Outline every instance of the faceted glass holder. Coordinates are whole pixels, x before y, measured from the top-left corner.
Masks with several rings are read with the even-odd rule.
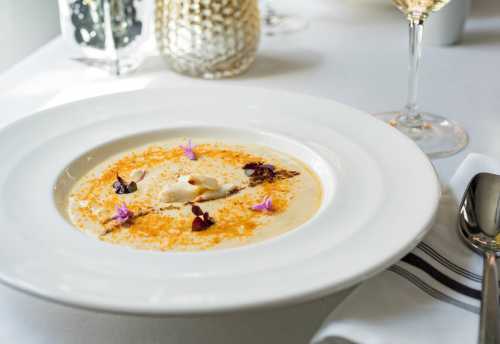
[[[121,75],[135,70],[140,64],[144,56],[144,46],[147,41],[152,14],[152,3],[147,0],[59,0],[62,33],[75,55],[74,60],[93,66],[104,69],[115,75]]]

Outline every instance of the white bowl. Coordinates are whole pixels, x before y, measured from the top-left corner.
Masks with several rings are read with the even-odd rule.
[[[1,243],[0,258],[0,281],[19,289],[58,302],[91,309],[139,314],[194,314],[220,312],[298,302],[319,297],[352,285],[388,267],[415,246],[430,226],[438,204],[440,189],[432,165],[412,141],[369,115],[329,100],[288,93],[244,88],[211,87],[203,88],[149,90],[99,97],[47,110],[13,124],[0,132],[0,152],[2,156],[0,212]],[[76,178],[109,154],[140,144],[177,135],[194,137],[207,136],[244,142],[257,142],[297,157],[309,165],[320,177],[325,193],[321,209],[309,222],[285,234],[260,243],[232,249],[190,253],[142,251],[101,242],[74,229],[57,208]]]

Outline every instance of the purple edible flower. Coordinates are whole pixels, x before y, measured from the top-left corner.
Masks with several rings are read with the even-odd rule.
[[[188,141],[188,144],[184,146],[185,145],[180,145],[180,148],[184,151],[184,155],[191,160],[196,160],[196,156],[193,150],[195,146],[194,144],[193,146],[190,138]]]
[[[115,208],[116,212],[116,215],[111,218],[115,220],[121,224],[128,222],[132,219],[133,215],[133,212],[128,209],[125,203],[124,203],[120,206],[117,205]]]
[[[252,210],[259,211],[272,211],[273,209],[273,207],[271,197],[265,197],[262,203],[252,206]]]

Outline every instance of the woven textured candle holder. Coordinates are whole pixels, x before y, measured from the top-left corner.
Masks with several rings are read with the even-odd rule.
[[[155,19],[155,28],[157,44],[160,52],[165,58],[168,64],[173,70],[188,75],[212,79],[235,76],[247,70],[255,59],[260,33],[260,20],[257,0],[156,0]]]

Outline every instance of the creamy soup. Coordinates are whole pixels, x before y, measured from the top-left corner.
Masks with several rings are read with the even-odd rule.
[[[322,190],[318,177],[304,164],[296,159],[267,147],[245,144],[238,145],[205,139],[188,140],[184,137],[140,147],[111,157],[88,172],[71,189],[67,205],[69,219],[80,230],[106,242],[149,250],[193,251],[238,246],[263,240],[286,232],[304,223],[316,213],[322,200]]]

